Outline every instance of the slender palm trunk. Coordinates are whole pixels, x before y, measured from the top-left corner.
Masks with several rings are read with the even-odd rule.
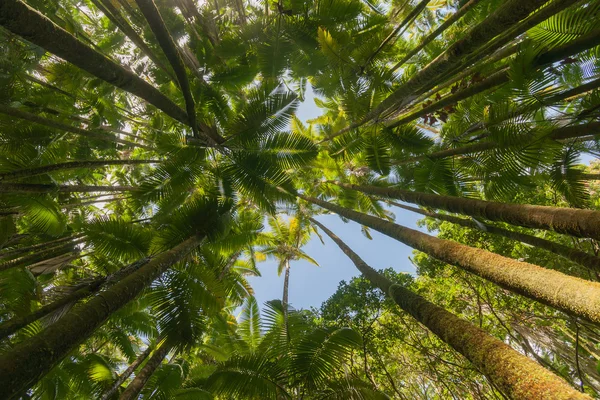
[[[437,259],[482,277],[507,289],[565,312],[596,323],[600,322],[600,283],[592,282],[566,275],[554,270],[546,269],[536,265],[518,261],[483,250],[447,240],[440,239],[375,217],[329,203],[319,199],[297,194],[300,198],[373,229]]]
[[[92,0],[92,3],[101,11],[105,14],[107,18],[125,34],[140,50],[144,54],[159,68],[165,72],[173,81],[174,79],[172,73],[161,61],[148,46],[128,22],[120,13],[118,9],[110,1],[100,0]]]
[[[12,268],[29,266],[45,260],[48,260],[58,256],[70,253],[75,250],[75,246],[84,242],[86,238],[81,238],[65,244],[61,242],[57,245],[28,255],[1,263],[0,264],[0,271],[4,271]]]
[[[288,306],[289,302],[289,286],[290,268],[289,261],[286,261],[284,281],[282,301],[283,310],[284,314],[284,318],[286,321],[286,327],[287,325]]]
[[[77,234],[73,235],[42,243],[34,245],[18,248],[1,252],[0,253],[0,259],[10,258],[25,253],[36,250],[45,249],[50,247],[54,247],[56,244],[61,243],[79,238],[83,236],[83,234]]]
[[[395,162],[394,165],[402,165],[429,159],[440,159],[459,155],[474,154],[499,147],[499,144],[494,142],[481,142],[473,144],[434,152],[426,155],[416,156]],[[552,130],[548,135],[548,139],[559,140],[566,140],[581,137],[585,137],[591,134],[600,132],[600,122],[590,122],[585,124],[569,126]]]
[[[152,350],[152,346],[148,346],[128,367],[115,381],[111,387],[103,394],[100,400],[109,400],[116,393],[118,389],[131,375],[137,368],[148,356]]]
[[[202,242],[202,237],[193,236],[168,251],[160,254],[138,269],[123,278],[106,290],[93,297],[87,302],[72,310],[57,322],[38,334],[18,344],[0,356],[0,398],[12,399],[34,384],[69,353],[72,349],[86,339],[113,313],[134,299],[153,281],[175,263],[182,259]]]
[[[113,165],[135,165],[157,163],[161,163],[161,160],[90,160],[88,161],[72,161],[32,168],[23,169],[0,174],[0,181],[4,181],[29,177],[45,174],[52,172],[83,168],[94,168]]]
[[[10,183],[0,183],[0,193],[54,193],[58,192],[67,193],[79,193],[102,192],[130,192],[138,190],[136,187],[130,186],[105,186],[83,185],[64,185],[42,184]]]
[[[99,132],[91,131],[65,124],[24,111],[20,110],[16,108],[0,104],[0,113],[28,121],[48,127],[58,129],[67,132],[73,133],[80,136],[95,140],[107,141],[113,143],[117,143],[129,146],[143,148],[148,150],[152,150],[152,147],[146,145],[140,144],[117,138],[115,136],[103,131]]]
[[[503,32],[508,28],[522,20],[546,2],[546,0],[533,0],[529,1],[515,0],[509,0],[505,2],[483,21],[474,27],[461,39],[455,42],[442,54],[425,67],[415,74],[372,110],[360,121],[350,125],[345,131],[354,129],[377,117],[390,108],[435,86],[438,82],[439,78],[460,64],[468,56],[476,52],[479,47]]]
[[[81,42],[69,33],[38,12],[19,0],[3,0],[0,4],[0,24],[10,31],[39,46],[112,85],[140,97],[164,112],[172,118],[187,125],[189,120],[185,111],[154,87],[133,73]]]
[[[174,71],[185,100],[188,119],[188,123],[192,128],[193,132],[197,137],[198,127],[196,122],[195,105],[188,79],[183,62],[176,45],[165,25],[161,15],[153,0],[135,0],[139,8],[146,19],[160,46]]]
[[[101,285],[106,281],[103,279],[98,279],[57,300],[38,309],[27,315],[9,320],[0,324],[0,340],[2,340],[20,329],[37,320],[63,307],[76,302],[91,295],[100,289]]]
[[[539,365],[481,329],[434,304],[404,287],[393,283],[368,265],[339,238],[316,220],[310,219],[313,223],[321,228],[340,248],[352,261],[365,278],[393,299],[398,306],[424,325],[441,339],[467,358],[480,371],[484,374],[504,393],[510,398],[522,400],[557,399],[571,400],[582,399],[590,399],[590,397],[573,389],[564,381]]]
[[[365,194],[397,199],[407,202],[427,207],[440,209],[454,213],[466,215],[473,217],[503,222],[514,225],[532,228],[550,230],[579,237],[588,237],[600,240],[600,211],[559,207],[504,203],[416,192],[394,188],[347,184],[338,182],[332,182],[337,185],[344,188],[359,191]]]
[[[478,4],[480,0],[470,0],[463,5],[463,6],[436,29],[433,32],[423,39],[419,45],[410,51],[396,64],[392,68],[389,72],[394,72],[409,60],[426,46],[438,37],[442,33],[457,21],[465,14],[470,10],[476,5]]]
[[[449,222],[465,227],[482,231],[501,236],[552,252],[581,265],[595,272],[600,272],[600,258],[580,250],[548,240],[524,233],[512,231],[484,223],[477,223],[471,220],[465,219],[450,215],[440,214],[427,211],[421,209],[400,204],[392,201],[387,201],[391,205],[429,217]]]
[[[152,375],[160,365],[168,353],[171,348],[164,342],[154,353],[133,380],[127,387],[118,400],[132,400],[137,399],[139,394]]]

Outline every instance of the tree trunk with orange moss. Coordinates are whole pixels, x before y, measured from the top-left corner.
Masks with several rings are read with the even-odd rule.
[[[525,296],[565,312],[600,324],[600,283],[592,282],[570,276],[532,264],[521,262],[480,249],[447,240],[440,239],[409,228],[404,227],[388,221],[352,210],[315,198],[297,194],[300,198],[373,229],[440,260],[458,267],[499,285],[511,291]]]
[[[393,283],[368,265],[339,238],[318,221],[311,219],[313,223],[321,228],[340,248],[352,261],[365,278],[392,298],[398,306],[424,325],[441,339],[472,362],[475,367],[489,378],[500,390],[511,398],[522,400],[559,399],[568,400],[590,399],[590,397],[571,388],[567,383],[538,364],[486,332],[440,307],[433,304],[405,287]]]
[[[600,211],[559,207],[504,203],[410,191],[396,188],[347,184],[339,182],[330,182],[344,188],[359,191],[365,194],[397,199],[407,202],[427,207],[440,209],[454,213],[531,228],[550,230],[579,237],[585,237],[600,239]]]

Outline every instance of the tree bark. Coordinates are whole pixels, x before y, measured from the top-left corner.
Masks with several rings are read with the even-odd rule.
[[[300,198],[373,229],[437,259],[472,273],[512,291],[560,310],[596,323],[600,322],[600,283],[592,282],[567,275],[535,265],[510,259],[484,250],[445,240],[368,215],[297,193]]]
[[[480,142],[474,144],[438,151],[428,154],[409,158],[394,163],[394,165],[402,165],[427,159],[438,159],[460,155],[480,153],[481,152],[500,147],[496,142]],[[559,140],[566,140],[580,137],[584,137],[592,133],[600,132],[600,122],[590,122],[585,124],[569,126],[555,129],[548,134],[548,139]]]
[[[0,24],[10,31],[39,46],[110,84],[137,96],[158,108],[177,121],[188,124],[189,120],[185,111],[154,87],[133,73],[96,51],[81,42],[69,33],[35,10],[18,0],[3,0],[0,4]]]
[[[562,256],[571,261],[581,265],[595,272],[600,272],[600,258],[580,250],[548,240],[524,233],[512,231],[506,229],[483,223],[478,224],[471,220],[465,219],[450,215],[440,214],[427,211],[421,209],[400,204],[392,201],[387,201],[391,205],[429,217],[449,222],[465,227],[501,236],[552,252]]]
[[[73,133],[80,136],[95,140],[107,141],[113,143],[117,143],[129,146],[143,148],[147,150],[152,150],[153,148],[149,146],[132,142],[118,138],[106,132],[97,132],[91,131],[65,124],[24,111],[20,110],[16,108],[0,104],[0,113],[13,117],[25,120],[51,128],[58,129],[67,132]]]
[[[37,167],[18,170],[4,173],[0,173],[0,181],[4,181],[29,177],[50,173],[56,171],[84,168],[94,168],[113,165],[135,165],[155,163],[161,163],[161,160],[90,160],[86,161],[72,161]]]
[[[339,182],[331,182],[343,188],[359,191],[366,194],[396,199],[427,207],[440,209],[454,213],[466,215],[473,217],[503,222],[514,225],[532,228],[550,230],[579,237],[585,237],[600,239],[600,211],[558,207],[505,203],[424,193],[386,187],[347,184]]]
[[[395,71],[409,60],[426,46],[457,21],[467,12],[473,8],[474,6],[478,4],[480,0],[470,0],[465,4],[429,35],[423,39],[419,45],[410,51],[396,64],[391,68],[390,73]]]
[[[64,185],[42,184],[12,183],[0,183],[0,193],[53,193],[57,192],[68,193],[79,193],[102,192],[123,192],[125,191],[130,192],[138,190],[136,187],[130,186],[104,186],[82,185]]]
[[[365,278],[393,299],[397,305],[425,326],[442,340],[464,356],[480,371],[490,379],[500,390],[511,398],[524,400],[555,399],[573,400],[582,399],[592,399],[587,395],[579,392],[572,388],[563,380],[496,338],[481,329],[434,304],[404,287],[393,283],[369,266],[338,237],[316,220],[311,219],[313,223],[321,228],[340,248],[352,261]]]
[[[26,255],[22,257],[7,261],[0,264],[0,271],[4,271],[12,268],[21,267],[26,267],[45,260],[69,253],[75,250],[75,246],[85,241],[85,238],[80,238],[69,243],[63,244],[61,243],[57,246],[42,250],[35,253]]]
[[[119,398],[119,400],[132,400],[137,399],[139,394],[157,368],[158,368],[168,353],[169,351],[169,346],[164,342],[154,353],[142,369],[136,376]]]
[[[131,375],[137,368],[148,356],[152,350],[152,346],[148,346],[136,359],[135,361],[131,363],[125,371],[117,378],[113,384],[102,396],[99,400],[108,400],[116,393],[118,389]]]
[[[285,271],[283,291],[282,302],[285,324],[287,328],[287,323],[289,296],[289,286],[290,268],[289,261],[286,262]]]
[[[99,290],[101,286],[105,281],[104,279],[97,279],[89,284],[55,301],[40,308],[25,316],[9,320],[0,324],[0,340],[2,340],[20,329],[62,307],[87,297]]]
[[[126,276],[111,287],[95,296],[85,303],[66,314],[61,320],[45,329],[37,335],[18,344],[8,351],[0,355],[0,398],[12,399],[32,386],[74,348],[94,333],[97,328],[113,313],[138,296],[141,291],[171,266],[182,259],[202,242],[202,236],[193,236],[170,250],[160,254],[132,273]]]
[[[0,252],[0,259],[10,258],[21,254],[40,249],[45,248],[51,247],[59,243],[61,243],[79,238],[83,236],[83,234],[76,234],[73,235],[49,241],[34,245],[23,247],[5,251]]]

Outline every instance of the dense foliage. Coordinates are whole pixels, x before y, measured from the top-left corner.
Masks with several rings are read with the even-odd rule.
[[[600,154],[600,0],[286,0],[254,2],[239,0],[1,0],[0,11],[0,399],[74,399],[579,399],[600,398],[600,164],[591,160]],[[296,260],[318,264],[304,247],[312,237],[328,242],[328,251],[342,250],[362,274],[345,283],[318,309],[296,310],[289,304],[288,287]],[[322,213],[335,213],[364,233],[367,250],[373,229],[414,248],[415,277],[397,272],[405,261],[391,257],[388,265],[369,266],[318,219]],[[256,263],[273,257],[285,279],[282,298],[258,305],[247,277],[260,275]],[[423,215],[422,225],[430,234],[400,225],[390,206]],[[322,116],[302,121],[295,112],[311,90]]]

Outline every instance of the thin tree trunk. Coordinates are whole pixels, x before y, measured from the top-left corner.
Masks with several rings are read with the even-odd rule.
[[[95,132],[65,124],[27,112],[20,110],[16,108],[0,104],[0,113],[39,124],[44,126],[61,130],[67,132],[73,133],[80,136],[95,140],[107,141],[113,143],[117,143],[129,146],[142,148],[148,150],[154,149],[150,146],[132,142],[118,138],[106,132]]]
[[[158,90],[138,76],[96,51],[81,42],[69,33],[35,10],[18,0],[3,0],[0,4],[0,24],[10,31],[39,46],[97,77],[121,89],[140,97],[164,112],[172,118],[185,124],[189,122],[186,112]]]
[[[131,186],[104,186],[82,185],[64,185],[42,184],[10,183],[0,183],[0,193],[55,193],[59,192],[66,193],[79,193],[102,192],[130,192],[138,190],[138,188]]]
[[[449,222],[465,227],[490,233],[501,236],[552,252],[562,256],[571,261],[581,265],[595,272],[600,272],[600,258],[580,250],[548,240],[524,233],[512,231],[491,225],[449,215],[434,213],[417,208],[404,205],[389,200],[388,204],[426,216]]]
[[[284,281],[282,301],[283,310],[285,323],[287,327],[288,306],[289,302],[289,286],[290,268],[289,261],[286,261]]]
[[[132,400],[137,399],[139,394],[152,375],[160,365],[168,353],[170,348],[166,343],[163,343],[154,353],[133,380],[127,387],[118,400]]]
[[[75,250],[75,246],[85,241],[85,237],[72,242],[56,246],[31,254],[19,258],[4,262],[0,264],[0,271],[4,271],[10,269],[18,267],[26,267],[48,259],[48,260],[61,255],[67,254]]]
[[[86,161],[72,161],[32,168],[23,169],[4,173],[0,173],[0,181],[3,181],[35,176],[45,174],[56,171],[84,168],[94,168],[113,165],[135,165],[155,163],[161,163],[161,160],[90,160]]]
[[[196,122],[195,102],[192,95],[186,71],[182,60],[176,45],[165,25],[161,15],[153,0],[135,0],[138,6],[148,23],[162,50],[174,71],[185,100],[188,123],[191,126],[195,136],[198,136],[198,126]]]
[[[571,400],[591,398],[585,394],[580,393],[568,385],[563,380],[486,332],[440,307],[435,305],[401,285],[394,284],[369,266],[340,239],[318,221],[311,219],[313,223],[321,228],[340,248],[352,261],[365,278],[393,299],[398,306],[424,325],[442,340],[467,358],[474,366],[491,380],[500,390],[511,398],[521,400],[558,399]]]
[[[105,279],[97,279],[89,284],[57,300],[38,309],[27,315],[9,320],[0,324],[0,341],[22,328],[33,322],[38,320],[54,311],[59,309],[67,305],[78,301],[91,295],[100,289],[101,285],[105,282]]]
[[[77,234],[58,239],[34,245],[18,248],[1,252],[0,253],[0,259],[10,258],[21,254],[40,249],[54,246],[56,244],[61,243],[79,238],[85,234]]]
[[[599,181],[600,179],[600,173],[598,174],[592,174],[584,173],[580,175],[582,179],[586,180]]]
[[[427,207],[440,209],[454,213],[466,215],[473,217],[503,222],[514,225],[532,228],[550,230],[579,237],[588,237],[600,240],[600,211],[559,207],[542,206],[534,205],[505,203],[416,192],[394,188],[347,184],[339,182],[331,182],[343,188],[359,191],[366,194],[396,199]]]
[[[65,357],[73,348],[93,334],[96,329],[113,313],[134,299],[153,281],[175,263],[182,259],[202,242],[202,236],[193,236],[168,251],[161,253],[134,272],[126,276],[108,289],[95,296],[85,303],[66,314],[61,320],[45,329],[37,335],[22,342],[0,355],[0,398],[12,399],[33,385],[53,367]]]
[[[520,294],[570,314],[575,315],[596,323],[600,322],[600,283],[592,282],[566,275],[554,270],[546,269],[536,265],[518,261],[483,250],[447,240],[442,239],[365,214],[329,203],[319,199],[297,194],[300,198],[373,229],[437,259],[477,275],[516,293]]]
[[[118,389],[131,375],[137,368],[148,356],[152,350],[152,346],[148,346],[128,367],[116,380],[113,384],[102,396],[99,400],[109,400],[116,393]]]
[[[394,165],[402,165],[428,159],[438,159],[460,155],[480,153],[481,152],[499,147],[499,144],[492,142],[480,142],[474,144],[438,151],[429,154],[408,158],[394,163]],[[600,132],[600,122],[591,122],[580,125],[574,125],[555,129],[548,134],[547,138],[554,140],[566,140],[580,137],[584,137],[591,133],[595,133]]]
[[[429,35],[423,39],[419,45],[410,51],[396,64],[392,68],[389,72],[394,72],[430,43],[434,40],[442,33],[457,21],[465,14],[470,10],[476,5],[478,4],[480,0],[471,0],[466,3],[443,23]]]
[[[128,22],[120,13],[118,9],[110,1],[100,0],[92,0],[92,3],[116,26],[139,48],[141,52],[149,58],[156,66],[162,70],[173,80],[175,79],[171,71],[165,66]]]

